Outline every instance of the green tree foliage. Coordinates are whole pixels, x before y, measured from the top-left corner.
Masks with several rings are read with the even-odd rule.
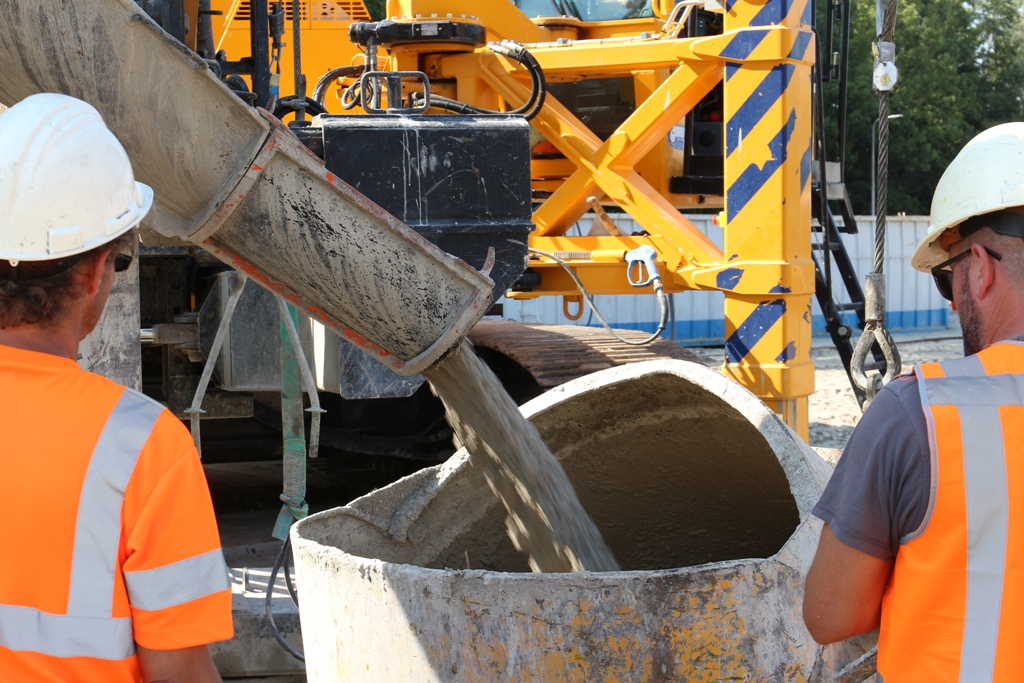
[[[363,0],[369,14],[374,21],[379,21],[385,18],[386,12],[386,0]]]
[[[890,98],[890,113],[904,115],[890,122],[888,213],[928,214],[933,190],[946,166],[967,141],[984,129],[1000,123],[1024,119],[1024,23],[1022,19],[1022,0],[900,0],[895,38],[900,79]],[[871,214],[870,197],[871,160],[870,155],[872,125],[878,114],[878,99],[871,89],[872,56],[871,45],[875,40],[874,3],[851,0],[853,7],[847,124],[846,181],[856,213]],[[829,160],[836,160],[835,121],[837,85],[825,85],[828,150]]]

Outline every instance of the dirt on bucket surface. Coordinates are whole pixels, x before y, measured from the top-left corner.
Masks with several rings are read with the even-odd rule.
[[[527,556],[531,569],[536,572],[617,571],[618,565],[596,526],[587,514],[565,472],[532,424],[525,419],[494,373],[477,356],[467,341],[452,354],[423,373],[444,405],[449,423],[507,510],[506,529],[516,548]]]

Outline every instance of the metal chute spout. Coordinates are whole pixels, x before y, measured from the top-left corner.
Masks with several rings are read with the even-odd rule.
[[[195,243],[242,271],[401,374],[414,374],[426,368],[459,341],[485,312],[491,298],[491,280],[443,252],[331,174],[275,118],[246,106],[211,74],[205,62],[161,30],[130,0],[79,0],[75,2],[0,0],[0,102],[11,104],[37,92],[59,92],[83,99],[97,108],[129,154],[138,179],[157,190],[154,229],[164,235]]]

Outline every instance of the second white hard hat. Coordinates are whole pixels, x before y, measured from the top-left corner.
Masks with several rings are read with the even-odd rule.
[[[126,152],[92,106],[80,100],[60,94],[44,93],[26,98],[0,115],[0,258],[13,262],[56,259],[81,253],[109,242],[137,225],[151,208],[154,194],[149,187],[136,181]]]
[[[946,169],[936,188],[931,205],[931,224],[924,239],[919,243],[911,262],[915,269],[926,272],[948,258],[948,252],[940,246],[940,236],[947,230],[957,226],[969,218],[1024,204],[1024,122],[1014,122],[993,127],[979,134],[966,145]]]

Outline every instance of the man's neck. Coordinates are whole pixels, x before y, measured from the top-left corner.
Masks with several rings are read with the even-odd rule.
[[[1016,339],[1024,336],[1024,320],[1021,320],[1014,316],[1007,316],[997,321],[990,333],[987,334],[988,340],[988,345],[1011,339]]]
[[[68,358],[77,362],[78,354],[79,338],[66,324],[46,329],[36,325],[22,325],[14,328],[0,329],[0,345]]]

